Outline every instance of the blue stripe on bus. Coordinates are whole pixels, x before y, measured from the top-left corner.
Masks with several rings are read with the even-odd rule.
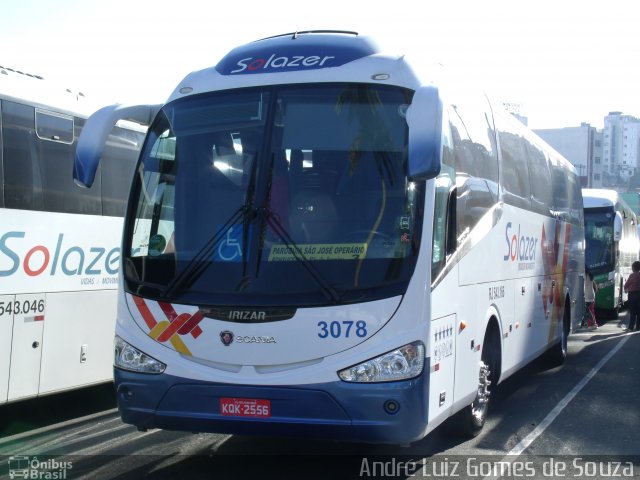
[[[114,369],[117,391],[118,405],[123,421],[144,429],[156,428],[172,430],[219,433],[319,438],[337,438],[350,441],[392,443],[406,443],[420,439],[425,435],[428,416],[428,376],[425,372],[413,380],[371,384],[337,382],[296,386],[265,386],[233,385],[190,380],[164,374],[158,375],[142,374]],[[271,406],[271,416],[267,418],[231,417],[221,415],[220,398],[268,399]],[[394,401],[396,409],[391,408]]]

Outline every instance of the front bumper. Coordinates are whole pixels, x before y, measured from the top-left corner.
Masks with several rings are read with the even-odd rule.
[[[426,435],[428,414],[428,375],[423,371],[420,376],[410,380],[371,384],[360,384],[338,381],[329,383],[294,386],[264,386],[224,384],[191,380],[164,374],[157,375],[135,373],[114,368],[114,373],[119,411],[124,422],[145,429],[155,428],[195,432],[318,438],[375,443],[407,443],[418,440]],[[263,418],[226,416],[221,413],[220,398],[269,399],[272,416]]]

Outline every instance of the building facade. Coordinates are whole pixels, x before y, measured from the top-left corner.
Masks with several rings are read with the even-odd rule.
[[[640,119],[629,115],[624,115],[620,112],[610,112],[604,119],[604,127],[601,131],[585,123],[578,127],[569,127],[554,129],[537,129],[536,133],[572,163],[578,171],[581,178],[583,187],[594,188],[612,188],[619,191],[636,190],[640,189]]]
[[[603,186],[603,176],[602,157],[598,152],[601,147],[601,142],[596,128],[586,123],[582,123],[579,127],[567,127],[555,129],[540,129],[534,130],[538,135],[574,165],[581,179],[582,186],[586,188],[598,188]]]
[[[611,112],[604,118],[603,141],[603,157],[604,167],[609,177],[616,178],[624,183],[629,181],[638,172],[640,152],[640,119],[629,115],[623,115],[622,112]]]

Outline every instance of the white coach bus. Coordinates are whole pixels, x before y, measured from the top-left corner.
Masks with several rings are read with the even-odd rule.
[[[150,122],[125,217],[114,370],[119,407],[123,420],[140,428],[319,437],[369,442],[408,443],[419,439],[452,415],[465,433],[474,434],[483,426],[493,387],[547,350],[556,362],[565,359],[568,335],[582,313],[580,279],[584,269],[582,199],[577,175],[571,165],[519,122],[480,95],[450,93],[446,84],[437,86],[405,57],[383,55],[369,38],[350,32],[313,31],[284,34],[235,48],[214,67],[187,75],[164,106],[107,106],[89,119],[76,150],[76,179],[91,186],[106,133],[117,118]]]
[[[98,173],[93,188],[85,189],[75,185],[72,178],[73,162],[76,141],[89,113],[94,110],[83,96],[58,87],[43,78],[0,65],[0,404],[112,380],[112,345],[106,339],[114,335],[122,221],[134,167],[144,136],[144,130],[115,127],[108,137],[105,152],[107,159]]]

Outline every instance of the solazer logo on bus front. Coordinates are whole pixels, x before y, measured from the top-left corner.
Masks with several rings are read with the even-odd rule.
[[[274,53],[267,58],[258,58],[248,57],[237,61],[236,66],[239,67],[229,72],[233,74],[245,72],[256,72],[262,70],[293,70],[308,68],[315,68],[329,66],[325,64],[332,59],[335,59],[335,56],[303,55],[294,55],[288,56],[282,55],[278,55]]]

